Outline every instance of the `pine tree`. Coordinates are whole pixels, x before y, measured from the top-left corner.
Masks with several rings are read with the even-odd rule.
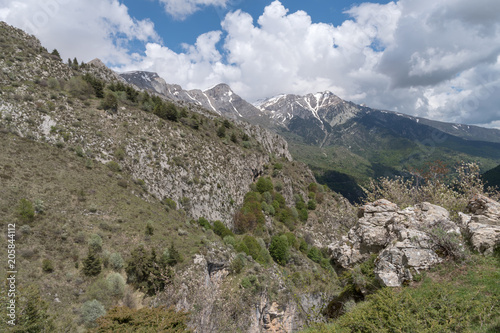
[[[55,328],[53,320],[48,313],[48,305],[46,301],[42,299],[38,287],[32,285],[24,289],[21,289],[19,293],[20,294],[18,306],[18,314],[19,316],[16,324],[17,332],[53,332]]]
[[[59,53],[57,49],[54,49],[51,54],[55,56],[61,60],[60,54]]]
[[[94,251],[89,249],[89,251],[88,256],[84,259],[83,264],[83,273],[87,276],[95,276],[101,273],[101,262],[100,258],[96,255]]]
[[[76,57],[73,59],[72,65],[73,69],[77,70],[79,67],[78,61]]]

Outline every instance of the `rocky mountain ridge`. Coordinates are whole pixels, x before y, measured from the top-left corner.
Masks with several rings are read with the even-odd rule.
[[[252,105],[234,93],[229,86],[222,84],[205,91],[196,90],[186,91],[178,86],[173,87],[162,80],[161,85],[153,90],[168,98],[198,105],[231,119],[240,119],[269,128],[286,138],[295,158],[309,165],[314,171],[318,179],[351,200],[358,203],[363,194],[357,184],[365,184],[369,178],[409,174],[410,170],[421,169],[427,164],[436,160],[446,160],[450,167],[459,160],[480,161],[483,172],[500,164],[500,130],[467,125],[439,122],[395,112],[374,109],[343,100],[329,91],[308,94],[303,96],[284,94],[264,100]],[[138,71],[132,76],[126,73],[120,75],[141,89],[151,89],[150,82]],[[156,80],[160,80],[155,73]]]

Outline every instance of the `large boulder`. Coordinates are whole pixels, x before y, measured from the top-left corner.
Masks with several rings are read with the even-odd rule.
[[[382,199],[365,205],[360,208],[358,213],[359,221],[341,241],[332,243],[329,247],[334,261],[342,268],[347,268],[365,260],[372,254],[378,254],[375,264],[375,274],[384,286],[400,286],[403,282],[411,280],[414,273],[427,269],[443,261],[439,254],[439,246],[435,241],[433,236],[437,231],[443,234],[453,234],[460,235],[460,228],[450,220],[448,211],[441,207],[425,202],[402,210],[395,204]]]
[[[484,254],[491,254],[494,250],[496,248],[500,246],[500,203],[497,202],[487,197],[477,194],[469,201],[468,208],[471,215],[459,213],[461,220],[461,226],[469,239],[474,250]]]

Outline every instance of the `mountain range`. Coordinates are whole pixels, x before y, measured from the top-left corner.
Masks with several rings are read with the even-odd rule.
[[[239,96],[226,84],[220,84],[206,90],[185,90],[178,85],[167,83],[155,73],[136,71],[119,74],[126,82],[139,88],[178,102],[194,104],[228,118],[243,120],[266,127],[285,137],[292,155],[297,159],[307,163],[314,172],[317,179],[354,202],[359,201],[363,196],[363,192],[359,184],[364,185],[369,179],[383,176],[406,175],[417,170],[424,170],[428,164],[438,160],[444,161],[451,169],[457,161],[464,160],[479,162],[483,171],[493,168],[500,163],[500,130],[462,124],[441,122],[385,110],[378,110],[344,100],[329,91],[313,93],[303,95],[283,94],[251,104]]]

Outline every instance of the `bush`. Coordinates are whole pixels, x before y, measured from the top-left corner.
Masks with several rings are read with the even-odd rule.
[[[224,237],[223,240],[225,244],[235,246],[236,242],[236,241],[234,237],[235,236],[228,235]]]
[[[172,248],[168,250],[169,257],[164,260],[156,258],[156,253],[153,248],[150,253],[145,250],[144,246],[140,245],[131,252],[131,255],[127,262],[125,270],[127,274],[127,283],[131,284],[136,288],[142,290],[150,296],[164,289],[166,281],[162,275],[164,273],[165,261],[172,260]]]
[[[91,250],[94,252],[101,252],[102,250],[103,241],[101,237],[97,234],[92,234],[89,238],[88,242],[89,250]]]
[[[101,108],[105,110],[109,110],[113,112],[117,112],[118,108],[118,98],[115,93],[111,92],[106,92],[104,96],[104,98],[101,102]]]
[[[275,262],[281,265],[285,265],[288,261],[290,256],[289,251],[289,246],[287,237],[284,235],[279,236],[272,236],[271,243],[269,247],[269,253]]]
[[[462,261],[466,259],[467,255],[461,240],[460,235],[453,233],[447,233],[443,228],[439,227],[433,227],[428,233],[433,243],[437,248],[436,252],[442,257],[447,257],[451,258],[456,261]]]
[[[92,87],[80,76],[76,76],[78,77],[73,77],[69,80],[67,85],[68,89],[68,90],[73,96],[83,100],[88,99],[93,92],[93,91]]]
[[[259,193],[269,192],[273,190],[273,184],[270,178],[266,177],[260,177],[257,182],[256,184],[256,188]]]
[[[283,182],[279,181],[276,181],[274,187],[276,191],[280,192],[282,191],[284,186]]]
[[[25,222],[29,222],[33,221],[35,214],[35,210],[32,203],[28,200],[24,198],[19,201],[18,210],[18,214],[20,219]]]
[[[225,128],[222,124],[217,130],[217,136],[221,138],[224,138],[226,135],[226,126]]]
[[[307,254],[308,258],[317,263],[318,263],[321,261],[322,257],[321,251],[316,247],[314,245],[309,251]]]
[[[112,253],[109,258],[109,263],[112,269],[116,271],[120,271],[123,267],[124,265],[124,261],[122,257],[119,253]]]
[[[213,229],[214,233],[221,237],[223,239],[228,236],[234,236],[231,230],[226,227],[221,221],[217,220],[214,222]]]
[[[86,327],[91,328],[96,326],[96,321],[99,317],[104,316],[106,312],[103,305],[98,301],[94,299],[90,301],[85,302],[81,307],[80,312],[81,321]]]
[[[176,106],[172,103],[170,102],[166,103],[162,102],[155,105],[153,112],[154,114],[163,119],[173,121],[177,121],[179,116],[178,113]]]
[[[177,205],[175,201],[169,198],[165,197],[162,202],[167,206],[167,210],[171,210],[169,209],[175,210],[177,209]]]
[[[125,289],[125,281],[123,277],[118,273],[112,273],[107,277],[106,281],[108,286],[108,289],[111,295],[116,297],[119,298],[123,297]]]
[[[154,234],[154,229],[152,224],[151,221],[148,221],[146,225],[145,232],[146,235],[151,236]]]
[[[45,210],[45,206],[43,201],[40,199],[36,199],[34,202],[34,209],[36,214],[43,214]]]
[[[309,200],[307,206],[308,210],[315,210],[317,205],[316,201],[314,199],[310,199],[312,200]]]
[[[56,90],[60,90],[60,84],[58,80],[55,78],[51,77],[47,79],[47,84],[50,89]]]
[[[298,212],[298,218],[302,221],[304,222],[307,221],[308,217],[308,212],[307,208],[303,207],[305,208],[300,209]]]
[[[246,260],[245,256],[240,253],[231,261],[230,268],[233,273],[238,274],[242,271],[246,264]]]
[[[42,270],[47,273],[52,273],[54,271],[54,267],[52,261],[48,259],[44,259],[42,262]]]
[[[237,243],[235,247],[238,252],[243,252],[252,257],[256,261],[263,264],[267,263],[267,250],[263,249],[259,243],[254,237],[249,235],[245,235],[241,241]]]
[[[115,161],[110,161],[106,163],[106,165],[111,171],[116,172],[121,172],[122,168],[120,164],[119,164]]]
[[[97,321],[99,326],[93,333],[130,332],[163,332],[167,333],[182,332],[188,333],[193,332],[187,327],[188,317],[188,313],[183,311],[177,312],[173,307],[169,308],[162,306],[152,308],[145,307],[138,310],[131,309],[127,307],[116,307],[110,310],[106,315],[101,317]]]
[[[197,222],[198,222],[198,224],[207,230],[213,229],[212,228],[212,227],[208,220],[206,218],[202,217],[200,217]],[[215,224],[214,225],[215,227]],[[217,232],[216,233],[217,235]]]

